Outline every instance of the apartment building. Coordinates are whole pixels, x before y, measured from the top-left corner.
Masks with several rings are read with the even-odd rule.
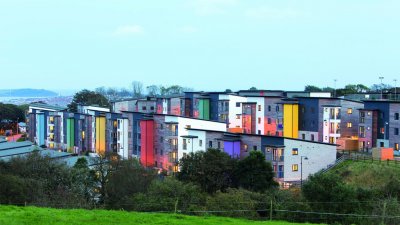
[[[205,137],[205,142],[208,148],[218,149],[222,150],[234,158],[242,159],[248,156],[251,151],[260,151],[265,155],[265,159],[272,164],[278,182],[282,183],[291,183],[301,181],[301,173],[303,173],[303,179],[326,168],[336,161],[336,145],[327,143],[309,141],[283,137],[252,134],[243,134],[233,133],[204,129],[189,128],[188,136],[198,136]]]
[[[364,109],[360,110],[359,117],[360,122],[358,127],[359,131],[359,146],[361,150],[368,149],[375,147],[392,148],[397,151],[399,150],[400,138],[400,131],[399,133],[400,125],[400,102],[396,101],[364,101]]]
[[[140,160],[142,164],[148,167],[156,167],[168,171],[178,171],[178,163],[180,159],[190,152],[202,151],[206,151],[205,139],[204,135],[188,134],[188,128],[202,128],[207,127],[214,130],[221,131],[226,131],[226,124],[224,123],[210,121],[171,115],[154,114],[152,117],[147,117],[140,121],[141,139],[141,151]]]

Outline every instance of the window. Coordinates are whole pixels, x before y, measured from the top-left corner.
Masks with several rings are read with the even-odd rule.
[[[185,139],[183,139],[183,150],[187,150],[187,140]]]
[[[160,140],[161,144],[164,140],[164,139],[161,135]]]
[[[271,106],[269,104],[268,109],[269,113],[271,110]]]
[[[380,130],[381,134],[385,134],[385,128],[381,128]]]
[[[353,113],[353,109],[352,108],[348,108],[347,110],[347,114],[352,114]]]
[[[395,120],[399,120],[399,115],[400,117],[399,113],[395,113],[394,118],[395,116]]]
[[[347,123],[347,128],[352,128],[352,123],[350,122]]]
[[[258,105],[258,111],[261,111],[261,105]]]
[[[201,140],[199,140],[199,147],[202,147],[203,143],[203,141]]]
[[[292,151],[292,155],[298,155],[298,148],[293,148]]]
[[[142,110],[146,110],[148,108],[146,106],[142,106]]]
[[[221,142],[219,140],[217,143],[217,148],[220,149],[221,147]]]
[[[302,139],[305,140],[305,134],[302,134]]]
[[[257,146],[253,146],[253,150],[256,151],[257,150]]]
[[[258,117],[258,124],[261,124],[261,119],[262,118]]]
[[[154,106],[152,106],[151,105],[150,110],[154,110]]]
[[[209,148],[212,148],[213,144],[212,145],[212,141],[209,141]]]
[[[240,103],[238,101],[236,104],[236,107],[240,107]]]
[[[271,118],[268,118],[267,123],[270,124],[271,124]]]
[[[298,164],[293,164],[292,166],[292,170],[293,172],[297,172],[298,170]]]
[[[395,143],[394,148],[394,149],[398,151],[399,149],[399,143]]]
[[[279,112],[280,110],[279,106],[276,106],[276,112]]]
[[[240,119],[240,115],[236,115],[236,119]]]
[[[365,127],[364,126],[360,126],[359,129],[359,137],[364,138],[366,137]]]
[[[311,141],[315,141],[315,135],[313,134],[311,134]]]
[[[258,130],[258,135],[261,135],[261,130]]]
[[[394,135],[399,135],[399,128],[394,128]]]
[[[248,145],[246,144],[244,144],[243,147],[246,153],[248,150]]]

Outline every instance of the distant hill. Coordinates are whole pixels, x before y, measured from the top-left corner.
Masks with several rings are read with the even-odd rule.
[[[54,97],[58,96],[58,94],[52,91],[47,90],[43,89],[0,89],[0,97]]]

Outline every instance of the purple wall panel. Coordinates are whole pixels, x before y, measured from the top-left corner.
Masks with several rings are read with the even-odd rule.
[[[234,142],[226,141],[224,143],[224,151],[228,154],[233,158],[239,158],[240,156],[240,147],[241,145],[239,141]]]

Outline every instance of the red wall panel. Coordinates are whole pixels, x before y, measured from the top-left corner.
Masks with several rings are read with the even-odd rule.
[[[148,167],[154,167],[154,158],[155,160],[154,151],[154,121],[150,120],[145,120],[147,121],[140,121],[141,137],[141,154],[140,161],[143,166]]]

